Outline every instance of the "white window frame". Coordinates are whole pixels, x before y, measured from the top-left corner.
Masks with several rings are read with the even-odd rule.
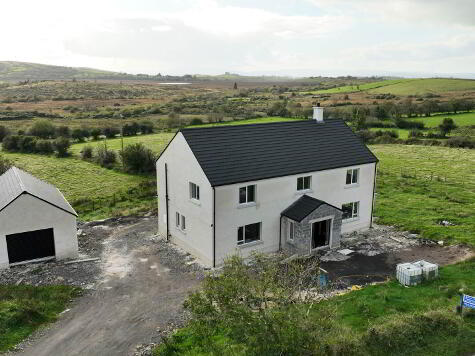
[[[200,186],[192,182],[189,182],[190,199],[192,199],[198,201],[200,200]]]
[[[352,168],[354,169],[349,169],[346,171],[345,180],[345,184],[347,187],[351,186],[355,186],[359,185],[360,177],[360,168]],[[348,176],[349,175],[351,175],[351,179],[350,183],[347,182]]]
[[[239,226],[237,230],[237,245],[238,247],[247,246],[259,243],[262,241],[262,222],[258,222],[256,223],[248,224],[243,226]],[[259,226],[259,239],[248,242],[245,242],[246,240],[245,236],[246,226],[253,225],[257,224],[260,225]],[[242,229],[242,240],[239,240],[239,230]]]
[[[309,176],[305,176],[297,177],[297,192],[306,192],[311,191],[312,187],[312,177],[310,174]],[[302,184],[303,188],[301,189],[299,189],[299,180],[302,179]],[[308,180],[308,185],[307,189],[305,186],[305,182],[307,178]]]
[[[291,221],[289,221],[288,228],[288,232],[287,237],[288,241],[293,242],[295,237],[295,223]]]
[[[179,228],[180,228],[180,213],[178,212],[177,211],[175,216],[176,220],[176,227]]]
[[[177,211],[175,217],[176,219],[175,224],[176,228],[184,233],[186,232],[186,217],[178,212]]]
[[[257,185],[255,184],[251,184],[245,186],[239,187],[238,192],[238,202],[239,206],[249,206],[254,205],[256,204],[257,196]],[[249,200],[249,187],[254,187],[254,200]],[[246,194],[245,192],[246,197],[245,198],[245,202],[241,202],[241,190],[244,189],[245,189]]]
[[[343,204],[342,205],[342,209],[343,211],[343,206],[347,205],[351,205],[352,214],[351,217],[344,218],[342,215],[342,221],[346,222],[351,221],[358,220],[359,218],[360,206],[360,202],[358,201],[354,202],[351,202]]]

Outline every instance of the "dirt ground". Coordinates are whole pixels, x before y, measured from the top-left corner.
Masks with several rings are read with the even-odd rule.
[[[183,302],[190,291],[197,287],[204,274],[200,266],[194,263],[192,258],[155,236],[157,227],[156,216],[141,218],[130,218],[93,223],[80,226],[83,232],[79,238],[83,257],[100,256],[100,262],[81,263],[75,264],[80,272],[69,271],[69,267],[56,262],[50,264],[36,265],[11,270],[15,280],[21,272],[25,279],[22,283],[44,284],[57,283],[58,278],[62,275],[66,284],[84,285],[88,286],[85,295],[79,298],[60,316],[59,321],[36,334],[18,346],[15,354],[37,356],[72,355],[127,355],[142,354],[161,340],[163,332],[181,326],[184,322]],[[39,273],[28,273],[40,267]]]
[[[335,251],[323,252],[321,256],[321,267],[327,271],[334,288],[338,289],[351,287],[353,285],[362,285],[370,283],[383,281],[395,275],[396,265],[400,263],[424,260],[443,266],[465,260],[475,256],[474,250],[464,245],[458,245],[444,246],[435,241],[422,239],[418,235],[407,232],[397,230],[393,227],[377,225],[365,232],[342,236],[341,247]],[[344,249],[355,251],[347,255],[338,253]]]

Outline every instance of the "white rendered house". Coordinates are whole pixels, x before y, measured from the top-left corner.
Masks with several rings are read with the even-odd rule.
[[[0,268],[7,268],[12,265],[35,261],[39,261],[56,258],[57,259],[74,258],[78,256],[77,228],[76,224],[77,214],[57,188],[32,176],[14,166],[0,177]]]
[[[178,132],[156,162],[158,186],[159,221],[159,233],[197,257],[208,266],[219,266],[226,257],[236,253],[246,257],[253,251],[274,252],[283,249],[305,254],[321,248],[332,248],[340,246],[340,234],[369,228],[371,224],[377,159],[342,120],[323,120],[322,108],[314,107],[314,120],[260,124],[183,129]]]

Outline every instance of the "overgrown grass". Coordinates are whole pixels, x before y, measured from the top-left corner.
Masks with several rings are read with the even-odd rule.
[[[375,211],[380,223],[393,225],[421,234],[423,237],[450,242],[462,242],[475,245],[473,234],[475,230],[475,161],[475,150],[426,146],[386,145],[373,145],[369,147],[380,160]],[[442,220],[447,220],[455,226],[443,226],[438,223]]]
[[[344,86],[328,89],[313,91],[307,93],[316,94],[328,94],[349,93],[361,91],[366,91],[371,89],[380,88],[384,88],[388,86],[405,82],[415,80],[413,79],[397,79],[395,80],[387,80],[362,84],[358,85],[350,85]]]
[[[79,294],[80,289],[68,286],[46,286],[42,287],[24,286],[0,286],[0,352],[6,351],[18,343],[37,329],[45,324],[55,321],[59,313],[63,311],[71,299]]]
[[[403,355],[407,354],[428,355],[459,355],[468,354],[475,350],[475,313],[469,311],[463,319],[455,313],[455,308],[459,303],[459,291],[469,294],[475,294],[475,259],[454,265],[444,267],[440,269],[440,278],[415,287],[406,288],[394,280],[380,285],[368,286],[362,290],[348,293],[313,305],[301,304],[304,311],[310,309],[308,317],[316,323],[325,322],[320,326],[326,330],[317,335],[315,349],[305,354],[314,355]],[[225,355],[255,355],[254,350],[247,348],[247,341],[238,335],[232,334],[220,325],[215,325],[206,336],[200,333],[200,325],[207,324],[207,320],[193,320],[188,326],[180,330],[155,350],[155,355],[217,355],[216,350]],[[289,339],[281,338],[282,349],[288,346]],[[232,279],[225,285],[232,289]],[[322,319],[323,314],[331,317]],[[228,318],[236,318],[234,314]],[[225,321],[227,316],[221,316]]]

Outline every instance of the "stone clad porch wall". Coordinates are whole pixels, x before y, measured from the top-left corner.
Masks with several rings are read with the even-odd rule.
[[[295,221],[294,241],[292,242],[288,240],[288,230],[289,222],[293,220],[283,216],[281,225],[282,231],[282,248],[290,252],[290,253],[307,254],[311,252],[311,221],[323,218],[328,217],[333,219],[332,234],[330,244],[331,244],[330,248],[336,248],[340,246],[340,242],[342,221],[342,212],[329,205],[322,205],[310,214],[299,223]]]

